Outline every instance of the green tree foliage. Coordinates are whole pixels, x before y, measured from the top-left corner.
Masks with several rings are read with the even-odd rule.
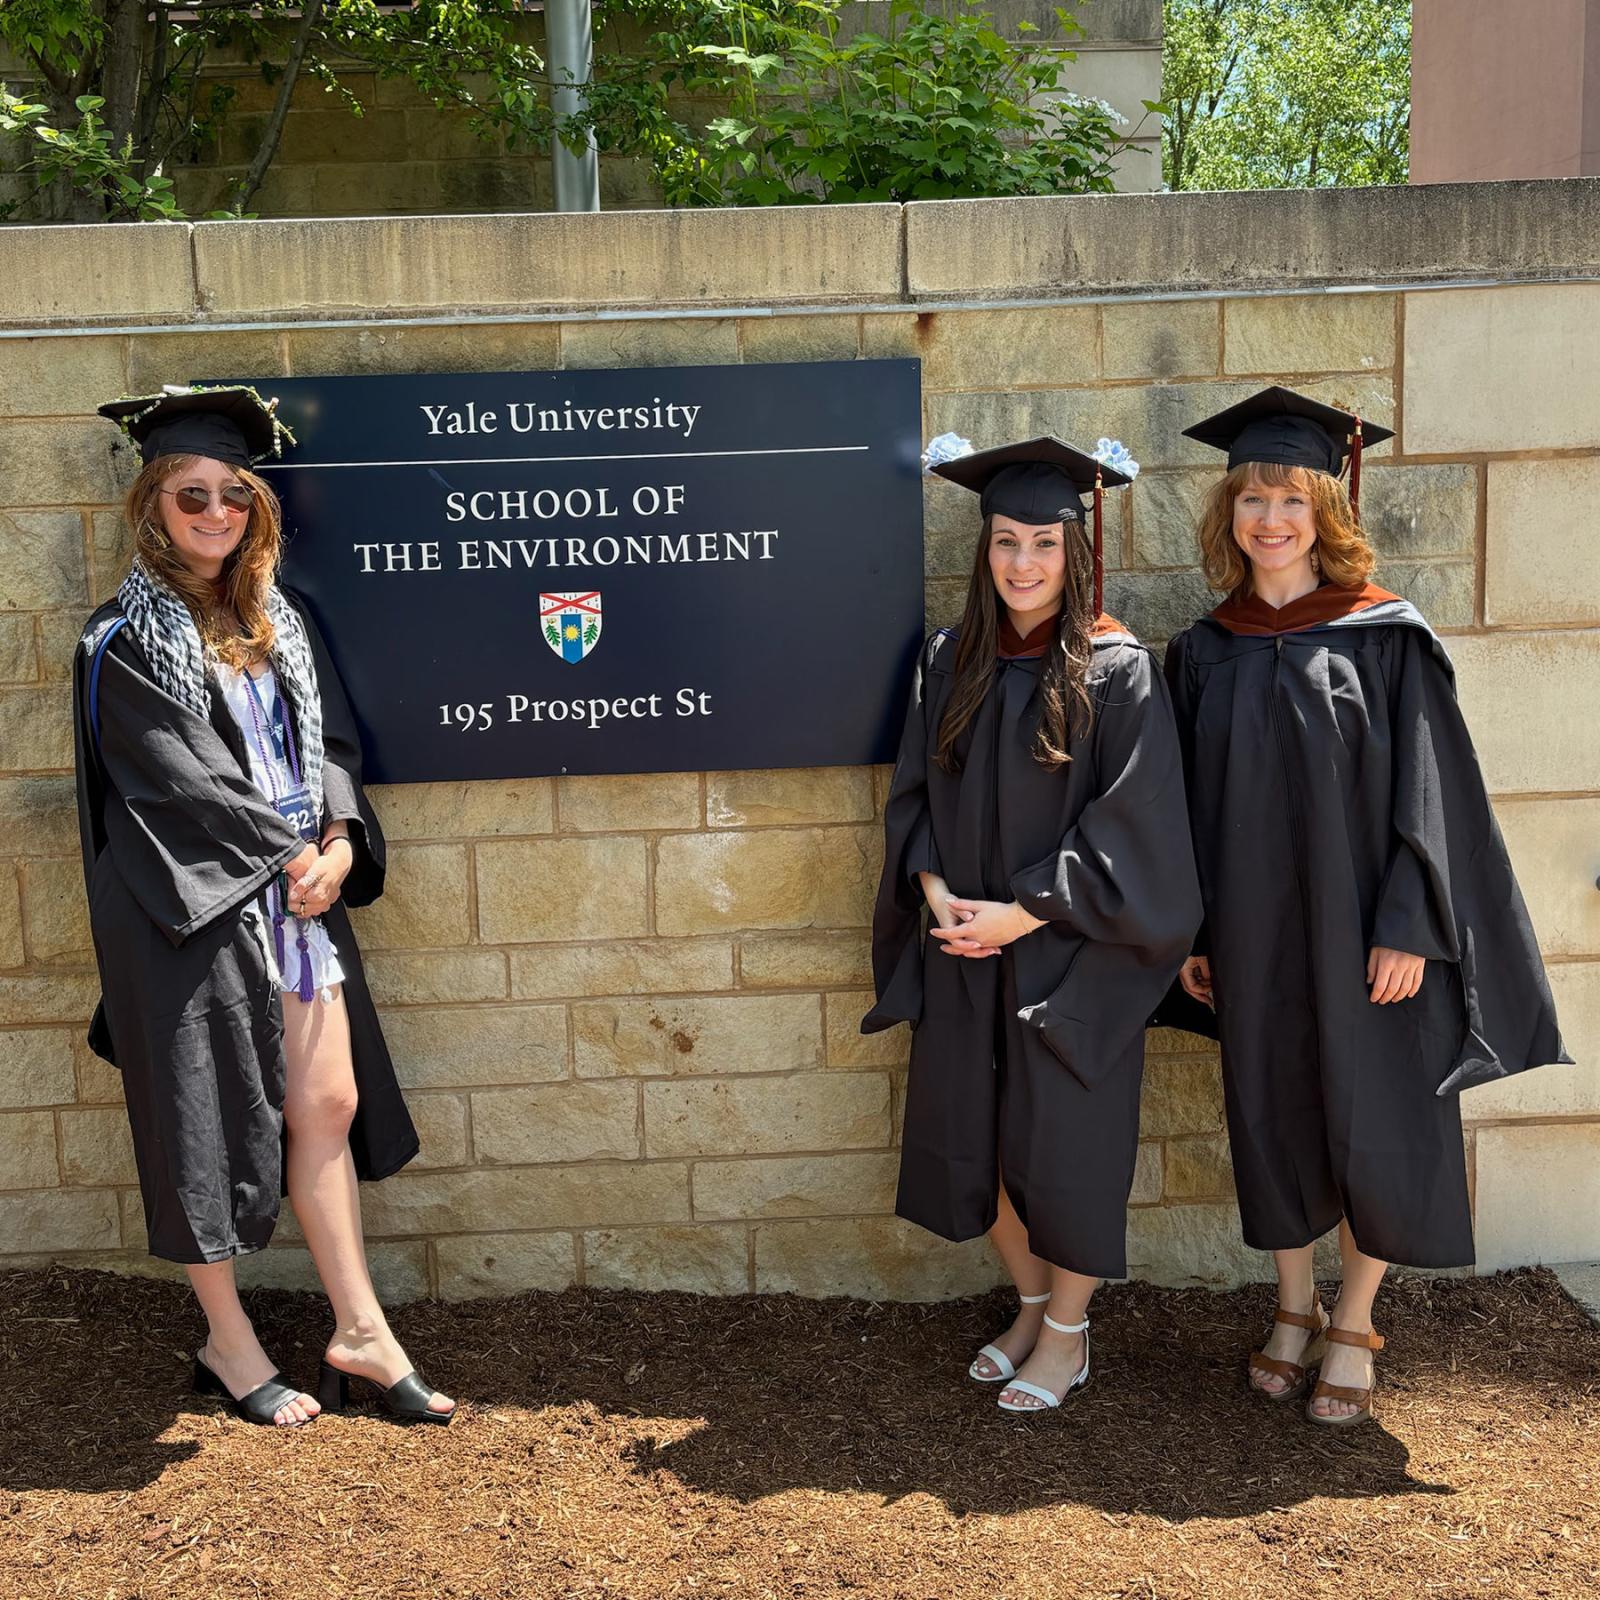
[[[103,98],[86,94],[75,99],[80,121],[58,126],[47,105],[15,96],[0,86],[0,132],[16,135],[29,154],[25,166],[44,190],[61,183],[72,193],[95,196],[107,214],[140,220],[179,219],[183,214],[172,197],[172,181],[157,173],[141,173],[130,135],[118,145],[97,113],[105,106]],[[0,209],[0,214],[16,207],[13,201]]]
[[[0,0],[0,40],[28,80],[0,86],[0,130],[18,141],[52,216],[84,221],[181,217],[164,171],[201,151],[233,109],[234,90],[227,81],[202,75],[207,62],[226,51],[251,63],[277,92],[250,165],[221,215],[243,214],[276,154],[291,93],[301,79],[320,83],[331,101],[359,117],[363,109],[340,75],[354,71],[408,79],[439,105],[464,108],[479,128],[537,148],[547,145],[552,132],[548,105],[541,97],[544,61],[521,37],[522,9],[517,0],[416,0],[407,10],[382,8],[377,0],[86,0]]]
[[[1166,0],[1163,75],[1165,182],[1171,190],[1338,186],[1404,183],[1408,172],[1411,6],[1407,0]]]
[[[550,113],[545,62],[529,41],[521,0],[413,0],[407,9],[354,0],[0,0],[0,42],[22,65],[22,77],[0,88],[0,132],[11,136],[52,217],[79,221],[180,218],[169,169],[202,156],[234,109],[231,83],[203,69],[223,52],[254,65],[275,92],[249,166],[218,215],[244,215],[276,155],[295,84],[319,83],[333,104],[363,114],[343,75],[353,72],[410,80],[439,106],[465,109],[477,130],[533,152],[592,133],[601,148],[644,160],[672,205],[741,205],[1108,191],[1114,161],[1126,147],[1117,110],[1062,88],[1076,22],[1060,9],[1057,36],[1019,43],[1002,38],[980,6],[888,0],[870,10],[882,31],[862,30],[855,0],[599,0],[595,80],[583,115],[558,128]]]
[[[1069,11],[1057,10],[1059,37],[1019,43],[1002,38],[981,6],[892,0],[876,8],[882,31],[854,27],[860,8],[844,0],[619,0],[603,7],[606,24],[589,117],[601,147],[640,155],[650,163],[669,203],[687,205],[815,203],[1105,191],[1112,188],[1113,161],[1128,145],[1117,129],[1126,119],[1102,101],[1082,99],[1062,88],[1062,72],[1076,57],[1061,42],[1080,31]],[[696,108],[710,105],[720,113],[696,118]]]

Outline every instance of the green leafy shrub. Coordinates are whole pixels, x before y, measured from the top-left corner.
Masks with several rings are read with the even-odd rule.
[[[0,85],[0,132],[17,136],[32,150],[22,169],[31,172],[40,185],[64,179],[79,190],[92,191],[104,198],[108,218],[123,220],[159,220],[183,217],[173,198],[171,180],[157,174],[144,177],[139,174],[131,135],[118,142],[97,115],[105,101],[94,95],[79,95],[74,102],[81,119],[76,125],[54,126],[47,106],[12,95]]]
[[[1129,147],[1116,109],[1062,89],[1062,71],[1076,56],[1057,41],[1009,42],[981,9],[895,0],[883,7],[886,28],[847,35],[840,22],[849,0],[800,0],[763,4],[711,3],[635,4],[607,8],[650,29],[645,48],[614,49],[598,62],[588,119],[603,148],[633,151],[649,160],[670,204],[756,205],[1100,192],[1112,189],[1114,162]],[[721,95],[727,108],[698,128],[683,110]],[[1080,31],[1070,11],[1056,11],[1063,38]]]

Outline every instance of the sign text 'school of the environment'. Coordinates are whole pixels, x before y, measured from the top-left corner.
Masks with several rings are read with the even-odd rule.
[[[645,370],[256,380],[300,441],[264,470],[285,501],[285,581],[310,601],[358,712],[372,781],[404,781],[863,763],[892,759],[923,614],[919,363],[891,360]]]

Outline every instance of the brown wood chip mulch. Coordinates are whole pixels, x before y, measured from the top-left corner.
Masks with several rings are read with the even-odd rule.
[[[1012,1315],[1006,1296],[925,1306],[583,1291],[401,1308],[393,1321],[421,1369],[467,1403],[452,1428],[406,1429],[361,1412],[291,1433],[248,1426],[189,1392],[189,1355],[203,1337],[199,1315],[183,1286],[60,1270],[0,1275],[0,1595],[6,1600],[162,1600],[243,1595],[256,1600],[526,1600],[530,1597],[860,1597],[897,1600],[1054,1596],[1130,1600],[1590,1596],[1600,1593],[1600,1335],[1548,1273],[1393,1282],[1382,1295],[1379,1423],[1345,1433],[1317,1429],[1244,1393],[1243,1360],[1270,1310],[1266,1289],[1222,1295],[1121,1285],[1096,1301],[1093,1383],[1060,1413],[1011,1420],[963,1372],[974,1350]],[[285,1292],[255,1292],[249,1303],[265,1344],[292,1377],[310,1384],[326,1329],[321,1301]]]

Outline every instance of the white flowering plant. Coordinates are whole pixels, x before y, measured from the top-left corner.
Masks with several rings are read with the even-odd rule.
[[[1113,105],[1102,97],[1090,97],[1068,91],[1061,97],[1076,107],[1097,112],[1110,124],[1127,127],[1131,121]]]

